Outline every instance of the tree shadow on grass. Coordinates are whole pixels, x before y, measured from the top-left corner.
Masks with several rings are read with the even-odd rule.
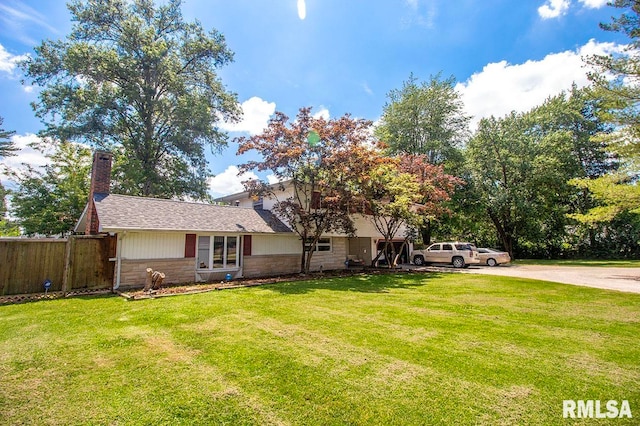
[[[275,283],[268,286],[268,290],[284,294],[304,294],[319,290],[346,291],[351,292],[374,293],[388,293],[394,289],[408,289],[420,287],[427,285],[429,281],[440,277],[443,274],[436,272],[420,273],[416,273],[404,271],[395,271],[381,272],[377,271],[375,272],[363,273],[359,274],[335,276],[326,276],[316,275],[305,280],[298,280],[285,282]]]

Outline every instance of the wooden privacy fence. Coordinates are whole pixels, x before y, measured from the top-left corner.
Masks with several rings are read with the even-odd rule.
[[[85,289],[112,289],[115,263],[109,259],[115,258],[115,238],[107,235],[97,236],[73,236],[63,239],[0,239],[0,296],[18,294],[40,293],[45,291],[44,283],[48,279],[51,283],[48,292],[70,292]]]

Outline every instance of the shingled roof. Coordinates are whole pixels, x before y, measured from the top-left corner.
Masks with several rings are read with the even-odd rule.
[[[204,232],[263,233],[288,233],[293,231],[269,211],[227,206],[142,197],[127,196],[111,194],[95,194],[94,199],[101,232],[108,232],[122,230],[142,230]],[[84,229],[83,224],[86,219],[86,210],[75,229],[79,230]]]

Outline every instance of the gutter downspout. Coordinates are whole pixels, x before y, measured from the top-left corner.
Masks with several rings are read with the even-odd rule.
[[[114,287],[114,291],[119,289],[121,282],[121,265],[122,255],[121,257],[122,249],[122,245],[124,237],[127,231],[117,232],[116,253],[116,270]]]

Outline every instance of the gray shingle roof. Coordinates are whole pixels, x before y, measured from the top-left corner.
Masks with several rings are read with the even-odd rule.
[[[283,233],[292,232],[288,227],[269,211],[229,206],[225,206],[152,198],[127,196],[111,194],[97,194],[94,198],[101,230],[105,232],[122,229],[131,230],[169,230],[199,232],[267,233]]]

